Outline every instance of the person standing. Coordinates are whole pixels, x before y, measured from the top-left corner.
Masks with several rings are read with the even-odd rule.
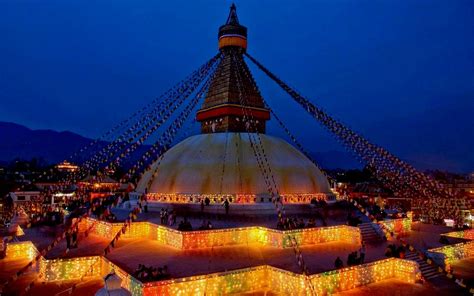
[[[74,248],[77,248],[78,246],[78,229],[75,229],[72,233],[72,243]]]
[[[338,256],[335,261],[335,268],[338,269],[342,268],[343,266],[343,262],[340,258],[339,256]]]
[[[366,247],[364,242],[362,242],[362,244],[359,253],[360,251],[360,263],[363,264],[365,259]]]
[[[67,249],[69,249],[71,246],[71,236],[70,231],[66,231],[65,237],[66,236]]]
[[[229,211],[229,206],[230,204],[227,198],[226,200],[225,198],[224,205],[226,215],[228,215]]]

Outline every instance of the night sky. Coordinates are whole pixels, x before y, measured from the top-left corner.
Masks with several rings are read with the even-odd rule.
[[[326,111],[366,137],[419,167],[436,167],[463,172],[474,171],[474,1],[398,0],[375,1],[327,0],[323,1],[236,1],[240,22],[249,29],[249,52],[272,71]],[[36,129],[68,130],[90,137],[96,137],[176,83],[217,52],[217,29],[226,19],[231,1],[162,1],[116,0],[106,1],[0,0],[0,121],[11,121]],[[249,63],[263,95],[310,151],[342,150],[326,132],[272,82]],[[268,133],[282,135],[273,122]]]

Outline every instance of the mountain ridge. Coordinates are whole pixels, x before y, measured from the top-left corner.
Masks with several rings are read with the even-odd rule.
[[[54,164],[70,158],[70,156],[94,140],[68,130],[58,131],[51,129],[33,129],[17,123],[0,121],[0,163],[7,163],[16,159],[29,160],[36,158],[44,160],[48,164]],[[362,166],[351,153],[345,151],[333,150],[328,151],[309,151],[311,156],[317,161],[320,167],[327,169],[348,169],[361,168]],[[407,160],[409,163],[422,170],[433,169],[433,162],[427,162],[420,158],[416,160]],[[130,161],[126,161],[127,164],[137,159],[139,154],[145,152],[149,147],[147,144],[137,150]],[[87,155],[82,155],[82,157],[77,159],[79,162],[87,159]],[[102,141],[102,145],[98,145],[97,151],[108,142]]]

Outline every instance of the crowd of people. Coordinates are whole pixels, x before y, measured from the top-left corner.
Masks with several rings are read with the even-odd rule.
[[[12,218],[13,220],[14,214],[12,211],[5,211],[0,214],[0,228],[3,227],[8,228],[10,225]]]
[[[65,234],[67,247],[68,249],[73,248],[77,248],[78,246],[78,236],[79,230],[77,226],[73,229],[69,229]]]
[[[210,200],[207,196],[205,199],[201,199],[200,201],[200,205],[201,213],[203,213],[205,208],[205,206],[210,206],[211,201]],[[222,204],[224,207],[224,208],[226,215],[229,214],[230,206],[230,201],[226,198],[222,203]]]
[[[168,209],[161,208],[160,213],[160,222],[163,226],[164,225],[172,226],[176,224],[176,220],[177,216],[175,211],[174,210],[168,211]]]
[[[305,220],[300,218],[300,219],[292,217],[288,217],[286,218],[280,218],[277,223],[277,229],[282,230],[288,230],[299,229],[316,227],[316,220],[318,219],[312,218],[308,219],[307,223]],[[321,216],[319,216],[322,222],[323,227],[324,226],[328,226],[327,225],[326,219],[325,219]]]
[[[347,217],[347,225],[351,226],[356,227],[361,223],[362,223],[362,220],[356,215],[354,211],[349,211]]]
[[[97,198],[92,201],[91,208],[91,213],[100,220],[104,220],[110,222],[114,222],[118,219],[117,218],[113,212],[112,214],[111,208],[117,206],[120,201],[120,197],[117,195],[112,195],[102,198]]]
[[[391,244],[387,246],[385,250],[385,255],[386,257],[405,258],[406,252],[406,248],[402,245],[397,246],[396,244]]]
[[[346,261],[348,267],[360,264],[363,264],[365,261],[366,248],[365,243],[362,242],[362,244],[359,250],[360,251],[354,251],[348,254],[347,261],[347,263]],[[341,258],[338,256],[336,259],[334,264],[336,269],[344,268],[344,264]]]
[[[184,219],[185,220],[180,221],[179,225],[178,226],[178,230],[183,231],[189,231],[193,230],[193,228],[191,224],[185,216]]]
[[[201,226],[200,225],[199,230],[209,230],[213,229],[213,225],[212,225],[211,221],[207,221],[203,220]]]
[[[139,264],[137,269],[135,270],[134,275],[136,278],[143,282],[144,281],[157,281],[166,279],[170,278],[167,265],[165,265],[162,267],[158,267],[158,268],[150,266],[151,267],[146,267],[145,265],[141,264]]]

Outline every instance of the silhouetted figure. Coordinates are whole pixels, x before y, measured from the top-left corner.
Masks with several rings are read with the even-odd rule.
[[[78,235],[78,231],[76,230],[75,229],[72,233],[72,244],[74,248],[77,248],[78,246],[78,240],[77,242]]]
[[[343,266],[343,262],[340,258],[339,256],[338,256],[335,261],[335,268],[338,269],[342,268]]]
[[[227,198],[226,200],[225,198],[224,205],[226,216],[229,212],[229,206],[230,204]]]
[[[362,242],[362,244],[359,253],[360,251],[360,258],[359,260],[361,264],[363,264],[365,259],[366,247],[364,242]]]
[[[71,235],[69,231],[67,231],[65,237],[66,235],[66,241],[68,250],[71,246]]]

